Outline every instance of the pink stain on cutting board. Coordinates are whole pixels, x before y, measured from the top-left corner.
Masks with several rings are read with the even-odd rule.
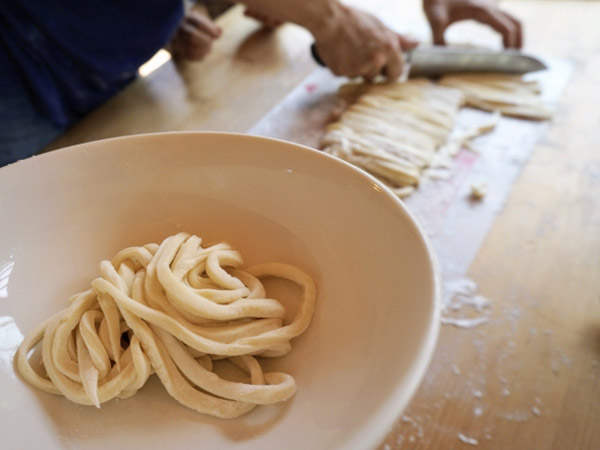
[[[455,157],[455,161],[459,167],[470,168],[475,163],[478,158],[477,154],[471,151],[465,149],[461,149]]]
[[[305,88],[308,93],[311,93],[315,91],[317,87],[317,84],[312,83],[310,84],[305,85]]]
[[[463,148],[457,154],[454,158],[455,166],[454,165],[453,175],[448,181],[446,186],[442,210],[441,213],[444,216],[452,205],[457,201],[456,199],[460,196],[463,188],[468,179],[468,175],[478,159],[479,155]]]
[[[455,164],[453,172],[454,172],[449,184],[455,187],[455,194],[464,184],[468,178],[468,175],[471,171],[477,160],[479,155],[466,149],[461,149],[457,154],[454,159]]]

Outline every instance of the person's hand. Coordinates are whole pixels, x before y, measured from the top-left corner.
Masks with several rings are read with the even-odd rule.
[[[184,59],[196,61],[205,57],[211,50],[213,41],[221,35],[222,30],[217,26],[206,16],[198,12],[191,12],[186,15],[172,39],[169,45],[168,49],[175,59]]]
[[[315,38],[315,47],[322,61],[334,74],[352,77],[362,76],[368,81],[381,74],[392,80],[397,78],[402,74],[404,61],[402,51],[414,48],[418,43],[413,40],[398,34],[388,28],[377,18],[367,13],[339,4],[338,11],[319,29],[311,30]]]
[[[296,23],[311,32],[315,39],[315,48],[322,62],[336,75],[352,77],[362,76],[367,80],[371,80],[381,73],[389,79],[397,79],[403,73],[403,50],[408,50],[418,45],[416,41],[399,35],[388,28],[372,15],[344,5],[338,0],[314,0],[308,1],[286,0],[238,0],[254,13],[263,15],[275,20]]]
[[[520,22],[512,16],[498,8],[494,0],[423,0],[424,10],[432,30],[434,45],[445,45],[444,33],[448,26],[455,22],[471,19],[489,26],[502,35],[503,43],[506,48],[522,48],[522,28]]]

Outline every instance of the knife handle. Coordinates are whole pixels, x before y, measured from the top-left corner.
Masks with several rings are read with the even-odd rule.
[[[319,65],[323,67],[326,67],[325,63],[324,63],[319,54],[316,48],[316,44],[314,42],[310,47],[311,54],[315,62]]]

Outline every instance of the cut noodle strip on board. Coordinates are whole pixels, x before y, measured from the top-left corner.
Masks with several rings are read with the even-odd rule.
[[[523,79],[521,75],[501,74],[462,74],[458,75],[448,75],[441,78],[438,84],[462,90],[466,97],[466,105],[487,111],[499,111],[502,115],[533,120],[550,120],[553,116],[553,110],[542,100],[540,85],[535,81]]]
[[[456,115],[464,102],[464,97],[460,90],[439,86],[427,80],[422,79],[405,82],[369,85],[357,85],[352,92],[352,85],[347,85],[341,89],[340,95],[353,101],[342,114],[337,121],[329,125],[321,142],[321,147],[327,152],[364,169],[395,188],[415,187],[418,183],[421,171],[429,166],[438,148],[444,144],[454,124]]]
[[[461,74],[444,77],[437,83],[426,79],[412,79],[405,82],[367,84],[363,83],[347,83],[340,88],[338,96],[347,105],[337,120],[328,126],[320,144],[324,151],[361,168],[372,174],[401,198],[411,194],[419,184],[425,170],[434,167],[456,153],[463,147],[469,148],[471,140],[493,130],[498,122],[500,114],[539,120],[550,119],[552,111],[542,100],[538,83],[524,80],[521,76],[497,74]],[[489,123],[476,126],[460,136],[451,136],[459,111],[464,105],[495,113]]]
[[[40,324],[26,336],[16,354],[16,365],[22,376],[34,386],[46,392],[63,395],[75,403],[97,406],[116,397],[124,398],[135,394],[155,372],[171,396],[184,405],[199,412],[223,418],[235,418],[257,406],[288,400],[297,391],[293,376],[278,372],[264,373],[256,357],[281,356],[291,350],[291,340],[304,332],[309,325],[315,309],[316,289],[312,279],[297,267],[281,263],[267,263],[244,269],[241,255],[225,243],[203,248],[199,237],[182,232],[164,240],[160,245],[153,244],[123,249],[110,261],[103,261],[100,266],[101,276],[93,281],[91,289],[73,296],[68,307]],[[301,287],[302,297],[296,314],[289,323],[284,323],[285,308],[277,300],[267,298],[261,279],[275,277],[286,279]],[[242,382],[222,378],[213,369],[213,360],[227,359],[245,373],[247,379]],[[44,374],[40,375],[32,367],[28,355],[41,340]]]

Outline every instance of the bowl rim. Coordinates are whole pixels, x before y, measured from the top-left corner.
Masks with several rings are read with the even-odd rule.
[[[84,148],[94,151],[102,151],[101,146],[108,143],[145,140],[149,139],[177,137],[188,139],[211,137],[215,138],[263,141],[279,144],[298,151],[307,152],[319,158],[342,167],[378,187],[395,206],[403,211],[409,219],[426,251],[427,259],[431,268],[432,282],[432,312],[424,332],[424,336],[407,378],[408,383],[403,385],[398,384],[390,393],[387,401],[369,419],[368,431],[362,437],[360,445],[365,448],[374,448],[381,444],[393,426],[414,396],[422,383],[428,368],[432,360],[439,336],[441,325],[440,321],[442,290],[441,272],[439,263],[432,244],[424,229],[416,217],[390,189],[366,171],[332,155],[306,145],[282,139],[237,132],[203,131],[164,131],[111,137],[79,143],[40,153],[28,158],[12,163],[0,168],[0,181],[2,175],[30,164],[35,166],[47,159],[66,158],[71,154]]]

